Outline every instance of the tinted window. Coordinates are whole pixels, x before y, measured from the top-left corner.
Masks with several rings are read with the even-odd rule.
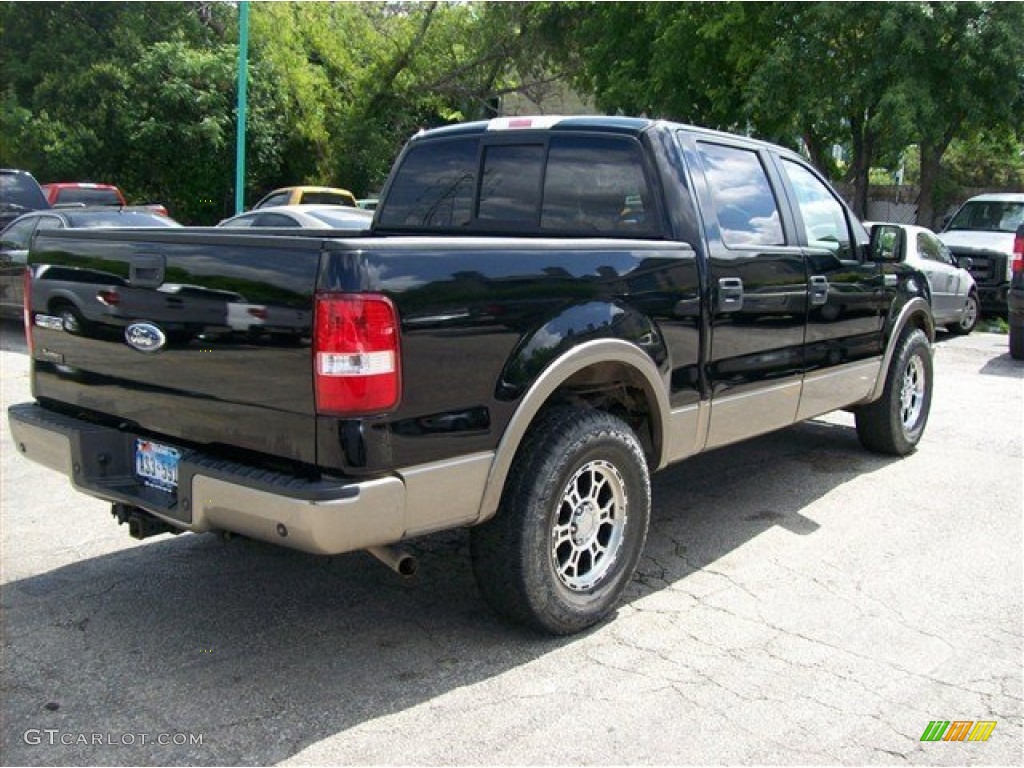
[[[303,192],[300,202],[303,204],[334,204],[354,207],[355,200],[353,196],[335,192],[315,191],[317,192]]]
[[[979,201],[966,203],[957,213],[946,230],[974,230],[1013,233],[1024,221],[1024,203],[993,201]]]
[[[33,210],[50,207],[38,184],[32,177],[22,173],[6,173],[0,173],[0,208],[6,208],[12,206]]]
[[[225,221],[219,224],[220,227],[233,228],[249,228],[253,226],[255,219],[255,215],[243,215]]]
[[[58,218],[54,216],[41,216],[38,220],[37,230],[43,230],[60,229],[64,228],[64,223]]]
[[[476,141],[459,140],[448,142],[433,142],[412,148],[405,158],[385,203],[381,208],[380,226],[410,227],[439,229],[465,226],[471,220],[476,181],[478,146]]]
[[[256,205],[255,208],[267,207],[287,204],[290,193],[286,191],[273,194],[270,195]]]
[[[478,216],[482,220],[496,220],[504,222],[524,222],[537,224],[544,154],[544,147],[539,145],[488,146],[485,150]]]
[[[89,205],[102,205],[121,206],[121,201],[115,190],[90,188],[60,188],[57,194],[56,202],[61,204],[78,203]]]
[[[545,178],[541,222],[542,230],[588,234],[613,234],[640,235],[656,233],[659,229],[651,196],[643,171],[643,161],[640,149],[633,141],[606,137],[556,137],[551,139]]]
[[[941,246],[938,240],[927,233],[921,232],[917,234],[917,245],[919,253],[926,259],[937,262],[948,263],[943,254]]]
[[[698,145],[714,203],[723,241],[728,247],[768,245],[781,245],[785,243],[778,207],[766,173],[756,151],[701,142]]]
[[[260,227],[301,227],[300,223],[288,216],[275,213],[266,213],[258,216],[253,226]]]
[[[37,221],[37,217],[30,217],[11,224],[2,234],[2,247],[9,250],[24,249],[28,249],[28,243]]]
[[[812,247],[824,248],[831,251],[841,258],[852,259],[851,238],[843,206],[838,201],[826,185],[805,167],[791,160],[783,160],[783,167],[794,189],[808,244]]]

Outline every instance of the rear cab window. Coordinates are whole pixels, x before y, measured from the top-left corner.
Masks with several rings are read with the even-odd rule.
[[[123,202],[117,192],[111,189],[95,188],[70,188],[66,187],[58,189],[55,203],[63,204],[81,204],[88,205],[121,206]]]
[[[593,237],[650,237],[662,234],[640,144],[628,136],[596,136],[558,133],[545,135],[438,140],[412,147],[406,155],[379,210],[378,228],[424,232],[460,231]]]

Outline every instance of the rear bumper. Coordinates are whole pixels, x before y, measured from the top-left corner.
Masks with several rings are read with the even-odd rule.
[[[136,435],[49,411],[36,404],[21,404],[8,409],[12,437],[20,454],[65,475],[77,490],[100,499],[142,508],[177,529],[198,532],[224,530],[296,549],[321,554],[334,554],[397,542],[406,534],[406,482],[398,475],[363,481],[311,481],[215,458],[183,448],[178,470],[178,486],[175,494],[147,486],[134,475],[134,456]]]

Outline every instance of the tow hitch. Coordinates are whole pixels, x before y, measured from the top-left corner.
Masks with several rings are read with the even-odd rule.
[[[129,505],[116,503],[112,505],[111,513],[117,520],[119,524],[128,524],[129,532],[131,537],[139,540],[165,533],[180,534],[181,530],[170,525],[142,509]]]

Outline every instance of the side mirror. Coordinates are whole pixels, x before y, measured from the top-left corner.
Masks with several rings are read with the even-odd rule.
[[[905,237],[903,229],[899,225],[885,224],[876,224],[871,228],[869,250],[870,260],[875,262],[896,263],[902,262],[905,254]]]
[[[960,257],[958,258],[954,257],[955,260],[958,267],[969,271],[973,269],[974,265],[973,259],[970,257]]]

